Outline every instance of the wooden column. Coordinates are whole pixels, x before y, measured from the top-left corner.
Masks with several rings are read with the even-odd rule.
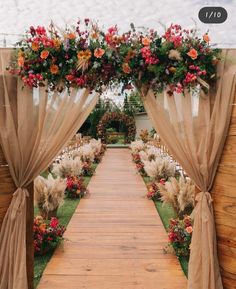
[[[27,265],[27,269],[28,285],[29,283],[28,289],[34,289],[33,283],[34,279],[34,259],[33,236],[33,218],[34,214],[33,199],[33,181],[28,187],[29,192],[30,196],[27,200],[27,210],[26,231],[26,235]],[[9,169],[5,160],[2,150],[0,145],[0,227],[1,229],[2,222],[12,199],[12,195],[16,188],[10,174]]]
[[[235,96],[231,118],[231,122],[227,137],[223,152],[212,191],[213,204],[215,216],[219,260],[220,264],[224,288],[227,289],[236,289],[236,93]]]

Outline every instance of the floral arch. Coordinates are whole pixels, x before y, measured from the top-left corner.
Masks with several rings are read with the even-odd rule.
[[[19,260],[26,260],[25,229],[26,200],[28,195],[27,186],[49,161],[47,154],[52,158],[57,153],[52,153],[50,148],[62,148],[64,143],[88,115],[82,110],[87,100],[93,97],[91,91],[101,92],[110,84],[122,83],[126,89],[133,83],[141,90],[145,107],[156,129],[172,154],[194,181],[200,190],[196,210],[189,269],[188,288],[199,289],[222,289],[221,280],[217,257],[213,210],[210,193],[219,162],[228,128],[235,88],[235,62],[229,60],[235,57],[235,51],[225,51],[220,55],[221,50],[210,47],[210,39],[207,33],[200,37],[196,36],[196,31],[187,30],[178,25],[171,25],[161,37],[153,28],[138,32],[132,24],[130,31],[120,34],[116,25],[105,32],[99,29],[97,25],[86,19],[84,29],[79,21],[75,29],[67,29],[62,33],[57,32],[52,25],[48,31],[43,27],[30,27],[26,37],[16,45],[16,53],[8,67],[9,72],[18,76],[26,88],[18,91],[14,97],[19,98],[20,118],[17,122],[11,114],[16,108],[9,109],[9,104],[13,106],[7,93],[9,87],[2,88],[1,107],[0,138],[5,152],[10,152],[7,157],[17,188],[7,213],[10,217],[5,218],[4,226],[0,233],[0,240],[4,240],[0,245],[0,262],[7,256],[2,263],[6,268],[1,272],[8,272],[4,278],[5,286],[0,288],[8,288],[8,279],[11,271],[7,267],[12,261],[6,251],[15,248]],[[67,116],[62,119],[64,126],[57,126],[58,132],[55,138],[56,144],[50,143],[46,133],[42,133],[48,126],[34,126],[31,130],[38,133],[30,134],[29,128],[25,133],[13,132],[10,125],[4,126],[6,120],[18,128],[33,126],[37,114],[33,114],[28,102],[32,101],[32,89],[39,86],[42,105],[37,107],[43,115],[38,120],[43,125],[45,116],[45,108],[48,101],[48,89],[52,90],[54,94],[50,101],[61,99],[67,106],[61,103],[62,114],[52,108],[50,113],[55,113],[55,119],[66,112]],[[13,262],[15,272],[22,272],[14,281],[14,289],[28,288],[15,281],[19,279],[27,285],[25,263],[19,270],[17,262]],[[201,87],[202,97],[198,96],[198,111],[193,111],[193,97],[192,90]],[[132,121],[124,119],[130,129],[129,136],[133,136],[135,131]],[[11,143],[27,143],[27,150],[22,152],[23,145],[8,146]],[[73,91],[86,90],[79,100]],[[21,184],[18,176],[26,176],[29,178]],[[211,88],[215,83],[219,79],[216,94]],[[15,213],[15,204],[18,202],[23,207]],[[32,117],[31,123],[28,118],[23,119],[23,114],[28,117],[27,113]],[[58,98],[57,92],[64,92],[64,97]],[[107,122],[106,118],[101,128],[101,135]],[[28,141],[32,136],[36,138],[35,142]],[[0,58],[0,62],[5,59],[3,53]],[[32,164],[32,172],[29,172],[29,164]],[[81,118],[80,123],[76,117],[80,114]],[[22,169],[22,160],[30,160],[25,162]],[[44,152],[44,161],[42,161],[42,152]],[[9,238],[14,245],[9,245]],[[53,121],[54,129],[57,122]],[[55,102],[50,107],[55,108]],[[95,105],[95,101],[90,104]]]
[[[98,138],[99,136],[104,143],[106,140],[106,126],[112,121],[116,121],[121,122],[126,126],[127,130],[127,132],[125,136],[125,142],[128,143],[129,143],[135,139],[136,132],[136,128],[134,119],[132,117],[120,112],[108,112],[104,114],[99,123],[97,127]]]

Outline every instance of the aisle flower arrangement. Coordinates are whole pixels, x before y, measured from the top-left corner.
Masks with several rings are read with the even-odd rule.
[[[177,219],[171,219],[170,222],[168,232],[169,244],[173,246],[175,252],[178,257],[189,257],[190,253],[190,248],[191,240],[193,229],[193,221],[190,216],[186,215],[183,220]]]
[[[148,188],[147,195],[146,195],[148,199],[157,200],[159,200],[161,196],[160,194],[160,190],[158,184],[154,182],[150,184],[146,187]],[[165,184],[165,180],[163,179],[162,178],[159,182],[159,184],[165,185],[163,184]]]
[[[84,181],[83,177],[77,178],[79,177],[73,176],[68,176],[67,179],[67,183],[66,181],[67,186],[65,192],[65,193],[68,198],[73,198],[71,199],[78,198],[82,198],[88,191],[86,188],[85,184],[84,186]]]
[[[94,169],[91,162],[84,162],[82,168],[82,175],[85,176],[92,176],[94,173]],[[95,159],[94,160],[95,162]]]
[[[206,33],[199,37],[195,30],[184,29],[178,24],[172,24],[161,36],[153,29],[137,30],[132,23],[130,31],[120,34],[117,26],[110,27],[105,33],[97,25],[86,18],[83,23],[78,21],[75,28],[68,28],[60,34],[52,24],[48,29],[39,26],[35,27],[31,26],[23,40],[16,44],[16,57],[8,68],[11,73],[19,75],[26,86],[35,87],[49,85],[51,89],[62,90],[64,86],[69,87],[88,87],[102,92],[104,86],[113,83],[123,83],[125,88],[130,88],[132,83],[136,85],[146,85],[158,91],[168,87],[169,96],[174,92],[182,93],[184,89],[194,87],[198,84],[207,89],[209,84],[216,80],[216,65],[220,58],[220,50],[210,47],[210,36]]]
[[[60,224],[58,219],[54,217],[52,218],[51,218],[50,222],[46,222],[41,216],[38,216],[34,218],[33,230],[34,236],[34,254],[37,255],[43,255],[52,250],[55,249],[58,244],[63,238],[63,234],[65,231],[65,227]]]

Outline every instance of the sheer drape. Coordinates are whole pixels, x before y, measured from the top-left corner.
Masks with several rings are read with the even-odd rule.
[[[181,164],[189,176],[193,179],[197,186],[201,191],[196,197],[197,203],[194,213],[195,218],[194,223],[194,228],[191,247],[191,253],[189,266],[188,289],[223,289],[220,275],[217,255],[215,227],[211,196],[209,192],[212,186],[219,161],[221,156],[229,125],[236,82],[236,50],[228,50],[223,52],[223,59],[218,67],[220,77],[215,91],[212,90],[209,95],[204,95],[202,90],[199,97],[199,91],[185,92],[184,95],[179,95],[169,96],[164,93],[156,96],[150,89],[147,93],[142,92],[145,107],[152,121],[155,128],[175,159]]]
[[[38,174],[49,166],[53,159],[60,151],[66,143],[76,132],[83,123],[97,102],[98,96],[95,92],[91,94],[89,89],[78,90],[74,89],[69,95],[66,90],[61,93],[47,93],[44,88],[34,89],[34,91],[26,87],[22,90],[22,84],[20,80],[5,73],[5,68],[9,62],[11,51],[1,50],[0,54],[0,139],[2,148],[10,170],[11,175],[17,188],[13,195],[12,201],[3,221],[0,233],[0,289],[27,289],[26,258],[26,199],[28,195],[27,187]]]

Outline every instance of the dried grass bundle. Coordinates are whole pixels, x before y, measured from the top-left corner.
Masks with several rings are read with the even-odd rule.
[[[130,147],[130,148],[133,154],[134,153],[138,153],[143,150],[144,150],[146,145],[145,144],[142,140],[138,140],[131,142]]]
[[[186,209],[191,210],[194,206],[195,190],[195,186],[191,179],[187,178],[185,178],[181,176],[178,181],[177,179],[173,177],[169,178],[171,179],[164,184],[166,185],[158,184],[158,185],[163,203],[163,204],[167,204],[168,203],[173,205],[178,214],[185,211]]]
[[[77,176],[81,174],[83,165],[81,161],[80,157],[75,157],[74,159],[70,157],[67,156],[58,163],[54,163],[53,166],[52,172],[57,176],[58,176],[61,178],[65,178],[69,175],[73,175]]]
[[[59,178],[59,177],[54,179],[52,175],[50,174],[49,174],[47,179],[44,178],[40,176],[37,177],[34,182],[34,189],[35,203],[39,208],[39,209],[44,211],[48,213],[48,212],[56,210],[58,207],[62,205],[64,197],[64,193],[66,188],[66,180],[64,179]]]
[[[147,161],[144,162],[144,169],[148,176],[154,180],[159,180],[162,178],[166,179],[175,175],[176,167],[174,163],[171,163],[169,159],[168,158],[164,158],[160,156],[156,156],[155,160]]]

